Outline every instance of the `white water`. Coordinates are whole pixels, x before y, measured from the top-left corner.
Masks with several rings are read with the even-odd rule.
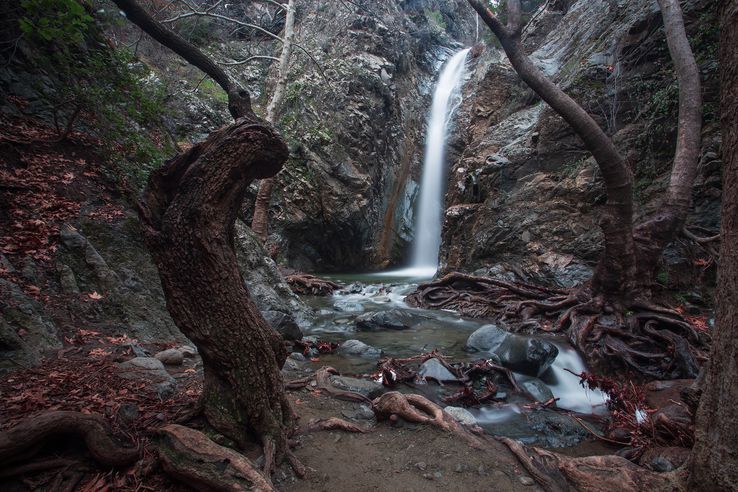
[[[555,377],[555,381],[546,381],[555,397],[560,399],[556,402],[558,407],[586,414],[601,413],[606,411],[605,405],[607,401],[607,396],[599,390],[589,390],[582,387],[580,383],[580,378],[563,369],[566,369],[579,374],[587,370],[579,354],[571,347],[558,344],[559,353],[551,367],[551,371]]]
[[[445,169],[445,154],[449,125],[451,117],[461,101],[460,88],[465,69],[465,62],[469,49],[464,49],[451,57],[442,70],[433,97],[431,111],[427,129],[424,160],[418,205],[413,249],[410,268],[394,272],[400,276],[424,277],[431,278],[437,270],[440,245]]]

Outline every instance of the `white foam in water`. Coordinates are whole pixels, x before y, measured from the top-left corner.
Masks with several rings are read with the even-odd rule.
[[[556,344],[560,352],[550,368],[556,379],[555,384],[548,384],[555,397],[560,399],[556,402],[558,407],[586,414],[606,412],[605,404],[608,398],[606,394],[598,390],[585,389],[580,383],[580,378],[563,369],[568,369],[579,375],[587,369],[577,351],[572,348]]]

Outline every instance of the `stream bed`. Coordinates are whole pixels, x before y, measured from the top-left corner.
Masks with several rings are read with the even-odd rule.
[[[323,277],[342,282],[345,287],[330,297],[302,297],[317,313],[314,323],[305,332],[305,336],[340,343],[356,339],[376,350],[360,355],[341,353],[321,354],[318,361],[312,362],[313,369],[329,364],[343,375],[361,377],[375,372],[380,350],[382,357],[405,358],[436,350],[454,362],[473,362],[493,356],[485,351],[470,352],[466,347],[470,335],[481,328],[494,323],[490,320],[464,318],[455,312],[427,310],[410,307],[404,301],[404,297],[415,289],[419,280],[412,271],[401,271],[393,274],[327,275]],[[606,396],[600,392],[586,389],[579,384],[579,378],[564,369],[579,373],[586,370],[581,357],[562,337],[533,337],[558,348],[558,352],[550,367],[536,377],[513,371],[516,382],[538,395],[541,401],[550,396],[556,397],[558,410],[531,407],[531,397],[514,393],[502,394],[504,401],[467,408],[476,423],[493,435],[503,435],[530,444],[552,448],[575,446],[592,435],[578,422],[577,418],[587,420],[590,427],[598,428],[596,416],[606,415]],[[399,391],[420,393],[444,406],[442,399],[460,390],[462,385],[451,383],[439,384],[433,379],[397,387]],[[371,313],[385,313],[391,319],[402,319],[403,327],[362,327],[361,320],[371,318]]]

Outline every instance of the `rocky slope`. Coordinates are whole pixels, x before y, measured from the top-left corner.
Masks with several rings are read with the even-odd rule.
[[[524,277],[547,277],[568,285],[587,279],[603,245],[597,219],[605,196],[595,163],[567,124],[520,82],[503,53],[488,44],[485,53],[474,62],[474,74],[465,88],[465,100],[452,144],[456,156],[449,177],[441,258],[443,270],[509,271]],[[535,63],[589,111],[614,139],[634,171],[639,219],[656,209],[668,179],[676,132],[677,88],[656,2],[585,0],[550,3],[547,10],[536,15],[527,32],[526,44]],[[705,106],[702,154],[694,195],[695,207],[687,224],[715,231],[719,226],[720,168],[716,114],[717,90],[715,50],[717,42],[714,0],[694,0],[685,3],[686,24],[702,74]],[[693,261],[706,253],[686,240],[670,246],[660,281],[693,286],[694,275],[704,275],[703,268],[695,269]]]

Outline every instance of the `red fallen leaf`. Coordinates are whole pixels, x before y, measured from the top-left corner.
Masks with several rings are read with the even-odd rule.
[[[295,402],[295,404],[300,405],[304,403],[304,401],[300,399],[296,399]]]
[[[27,287],[27,291],[29,294],[36,295],[40,294],[40,288],[34,285],[31,285]]]
[[[89,294],[88,295],[89,298],[93,300],[99,300],[103,298],[103,296],[94,291],[93,293]]]
[[[320,360],[319,358],[315,357],[308,359],[312,362],[319,362]]]

